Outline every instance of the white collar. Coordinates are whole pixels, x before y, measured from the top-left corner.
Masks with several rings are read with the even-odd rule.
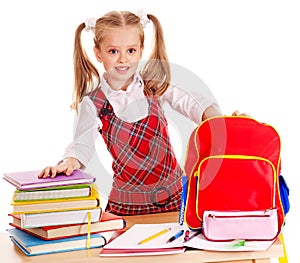
[[[116,115],[123,120],[129,122],[134,122],[146,117],[148,114],[148,102],[146,97],[144,93],[144,84],[142,78],[137,72],[134,76],[133,80],[127,88],[126,91],[122,90],[113,90],[106,81],[104,77],[102,77],[101,84],[101,88],[103,92],[113,108]]]
[[[133,81],[130,83],[125,91],[123,90],[116,90],[112,89],[105,79],[104,75],[103,77],[102,75],[101,82],[101,88],[104,93],[108,99],[114,96],[114,95],[123,94],[125,94],[124,95],[133,91],[134,90],[139,89],[143,91],[144,89],[144,83],[139,73],[135,73],[135,74],[133,77]]]

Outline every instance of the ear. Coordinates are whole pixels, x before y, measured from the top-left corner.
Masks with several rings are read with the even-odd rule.
[[[99,48],[95,47],[94,48],[94,53],[96,57],[96,58],[98,61],[98,62],[102,63],[103,61],[101,57],[101,56]]]
[[[139,59],[141,60],[142,59],[142,55],[144,50],[144,45],[142,45],[140,49],[140,55]]]

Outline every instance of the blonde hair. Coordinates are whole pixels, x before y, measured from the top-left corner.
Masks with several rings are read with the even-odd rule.
[[[140,72],[144,82],[144,93],[148,96],[160,96],[165,92],[169,85],[170,79],[170,67],[167,56],[162,28],[160,22],[155,16],[148,14],[147,17],[152,21],[154,29],[154,46],[149,58]],[[71,107],[77,110],[78,105],[84,96],[93,89],[93,84],[95,80],[100,84],[100,75],[96,67],[91,62],[82,46],[81,39],[81,33],[84,28],[85,30],[85,22],[76,27],[73,58],[74,66],[74,84],[73,97],[74,101]],[[140,30],[141,47],[144,47],[144,31],[139,17],[131,12],[125,11],[112,11],[97,19],[94,30],[94,43],[96,48],[99,48],[99,45],[103,39],[104,33],[111,28],[118,28],[126,26],[137,26]]]

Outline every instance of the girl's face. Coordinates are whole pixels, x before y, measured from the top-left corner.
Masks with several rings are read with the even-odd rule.
[[[131,26],[127,26],[123,28],[108,29],[105,34],[100,44],[99,49],[95,47],[94,50],[97,60],[102,63],[106,72],[107,81],[113,89],[125,89],[131,83],[133,75],[135,74],[139,61],[142,57],[143,48],[141,45],[141,41],[138,27]]]

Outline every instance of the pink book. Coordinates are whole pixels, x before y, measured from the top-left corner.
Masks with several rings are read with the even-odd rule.
[[[90,184],[95,182],[96,178],[80,170],[74,170],[72,174],[69,177],[62,173],[57,175],[53,178],[47,177],[49,178],[38,178],[39,170],[34,170],[32,171],[14,172],[8,173],[4,173],[4,179],[13,185],[19,190],[26,190],[42,188],[50,187],[54,187],[67,185],[82,184]]]

